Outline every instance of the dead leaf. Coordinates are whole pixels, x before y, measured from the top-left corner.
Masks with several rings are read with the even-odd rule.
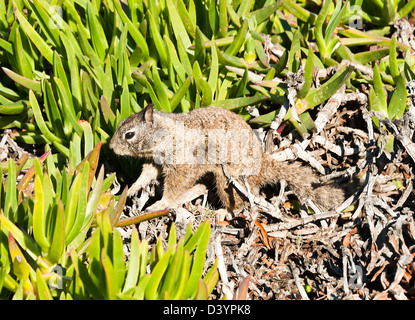
[[[256,220],[255,219],[255,224],[259,227],[260,231],[260,238],[263,243],[267,248],[269,250],[271,250],[273,247],[269,237],[265,229],[261,223]]]

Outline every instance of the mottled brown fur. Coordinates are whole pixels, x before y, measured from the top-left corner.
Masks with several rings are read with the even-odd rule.
[[[331,209],[343,202],[345,198],[345,191],[333,184],[322,184],[311,168],[285,162],[279,162],[263,152],[259,140],[255,137],[251,128],[241,117],[230,111],[219,107],[210,107],[194,110],[186,114],[173,114],[156,111],[150,106],[138,113],[132,115],[120,124],[110,143],[110,147],[116,154],[145,158],[150,161],[144,166],[140,177],[129,190],[131,196],[162,174],[164,178],[164,190],[162,199],[148,209],[153,210],[179,205],[175,201],[198,181],[208,173],[213,173],[216,181],[216,191],[223,205],[230,211],[240,211],[245,204],[246,199],[228,180],[224,174],[222,164],[226,164],[226,169],[231,176],[242,184],[241,175],[245,175],[252,193],[258,196],[261,188],[267,185],[273,185],[283,178],[288,185],[300,200],[310,199],[323,210]],[[249,156],[237,163],[231,159],[232,154],[238,147],[228,145],[226,161],[210,163],[206,158],[218,156],[220,147],[209,148],[207,136],[221,128],[219,136],[227,136],[230,140],[237,139],[240,132],[242,144],[248,147]],[[198,163],[190,163],[176,160],[183,148],[180,142],[181,129],[189,133],[185,144],[195,148],[189,153],[193,156],[201,154]],[[170,150],[170,145],[179,147]],[[164,141],[173,141],[164,145]],[[170,158],[165,155],[170,153]]]

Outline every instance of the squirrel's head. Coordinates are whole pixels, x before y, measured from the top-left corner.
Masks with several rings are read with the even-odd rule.
[[[153,153],[153,147],[154,141],[153,137],[154,125],[154,110],[152,105],[147,105],[141,112],[134,114],[122,121],[119,125],[110,142],[109,146],[116,154],[140,157],[152,157]]]

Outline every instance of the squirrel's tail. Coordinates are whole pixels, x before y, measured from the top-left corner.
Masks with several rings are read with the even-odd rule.
[[[263,154],[260,173],[257,177],[259,179],[259,183],[263,186],[270,184],[275,184],[280,180],[285,180],[289,187],[300,200],[310,199],[323,210],[330,210],[343,203],[346,198],[346,191],[339,186],[333,183],[321,183],[317,174],[315,174],[312,168],[295,163],[280,162],[274,159],[269,154]]]

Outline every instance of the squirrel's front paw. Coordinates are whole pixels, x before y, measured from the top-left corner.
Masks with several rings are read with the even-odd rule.
[[[129,188],[128,193],[128,197],[133,197],[137,195],[139,191],[143,189],[143,186],[141,184],[137,184],[135,183]]]
[[[171,208],[171,204],[170,206],[169,203],[162,199],[149,206],[146,210],[147,211],[154,211],[163,210]]]

